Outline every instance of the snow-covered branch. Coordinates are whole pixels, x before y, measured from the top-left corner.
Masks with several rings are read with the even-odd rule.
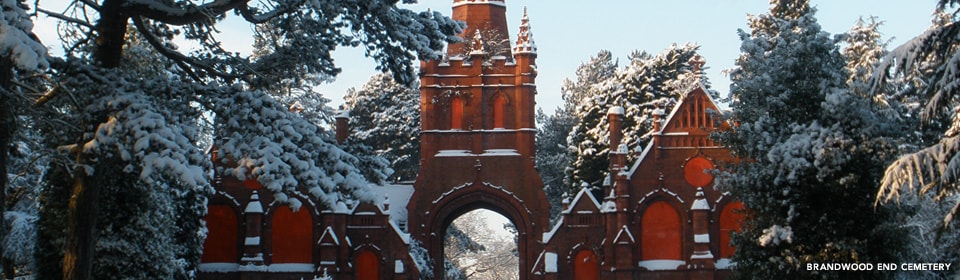
[[[128,0],[124,2],[124,10],[126,14],[132,17],[140,16],[148,18],[171,25],[184,25],[191,24],[203,21],[211,21],[213,17],[244,6],[248,3],[248,0],[217,0],[201,5],[194,5],[180,6],[169,4],[163,1],[143,0]],[[120,0],[106,0],[109,1],[122,1]]]

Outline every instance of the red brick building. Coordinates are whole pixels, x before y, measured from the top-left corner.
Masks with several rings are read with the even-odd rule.
[[[633,163],[626,162],[627,146],[620,145],[623,108],[613,107],[609,113],[612,147],[619,147],[611,154],[610,177],[604,185],[606,197],[598,198],[584,190],[565,203],[561,219],[552,228],[549,224],[549,208],[540,176],[534,167],[535,140],[536,50],[526,12],[508,57],[483,49],[484,34],[509,38],[504,0],[453,0],[453,18],[467,22],[466,35],[473,40],[449,46],[446,58],[421,63],[421,172],[413,186],[374,186],[386,199],[376,204],[324,206],[307,195],[296,197],[304,205],[296,212],[277,202],[254,181],[217,175],[216,194],[210,201],[207,222],[209,232],[200,269],[202,279],[308,279],[324,275],[339,279],[418,279],[425,274],[417,269],[418,252],[410,252],[410,243],[418,241],[434,261],[442,260],[442,240],[449,224],[460,215],[479,208],[495,211],[511,220],[518,230],[520,279],[710,279],[727,277],[733,248],[729,246],[729,232],[737,228],[739,203],[715,189],[713,177],[703,171],[715,168],[718,163],[732,159],[729,153],[706,137],[719,124],[710,112],[719,111],[699,83],[692,86],[669,114],[659,113],[654,138]],[[435,279],[441,279],[442,269],[434,269]],[[697,69],[702,62],[692,61]]]

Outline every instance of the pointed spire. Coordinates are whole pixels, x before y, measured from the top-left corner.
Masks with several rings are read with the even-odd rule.
[[[533,39],[533,34],[530,29],[529,19],[526,7],[524,7],[523,17],[522,18],[517,40],[514,49],[514,54],[523,53],[536,53],[537,49],[536,45]]]

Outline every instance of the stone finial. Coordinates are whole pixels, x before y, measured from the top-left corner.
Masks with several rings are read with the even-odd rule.
[[[699,54],[695,54],[688,62],[692,67],[693,65],[693,73],[699,77],[701,73],[702,68],[705,64],[706,62]]]

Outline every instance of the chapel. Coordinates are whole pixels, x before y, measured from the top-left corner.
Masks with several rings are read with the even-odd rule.
[[[414,183],[372,187],[382,199],[371,203],[326,205],[306,194],[288,198],[301,201],[298,212],[273,197],[254,179],[216,174],[215,194],[209,201],[206,225],[209,230],[199,268],[202,279],[443,279],[443,240],[447,227],[460,215],[479,208],[494,211],[511,220],[517,229],[520,279],[724,279],[730,276],[731,256],[730,233],[739,227],[741,204],[716,188],[711,171],[734,159],[728,150],[711,141],[709,133],[729,126],[717,119],[718,108],[700,82],[691,83],[671,109],[655,111],[653,139],[640,151],[631,151],[621,142],[624,108],[611,106],[607,114],[611,147],[609,175],[601,187],[605,196],[597,197],[586,189],[564,200],[561,216],[552,226],[543,183],[535,167],[537,48],[526,9],[523,13],[515,38],[509,35],[505,0],[452,0],[453,18],[466,23],[462,43],[450,44],[444,59],[420,62],[421,145],[419,174]],[[343,140],[350,117],[345,115],[337,119],[338,139]],[[697,75],[704,62],[698,58],[689,61]],[[632,152],[637,160],[627,161]]]

